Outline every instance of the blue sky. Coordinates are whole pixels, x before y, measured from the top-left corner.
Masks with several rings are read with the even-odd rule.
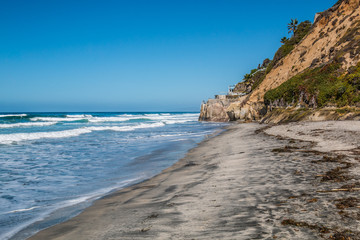
[[[268,1],[212,0],[130,0],[126,1],[116,0],[86,0],[69,1],[65,0],[39,1],[0,0],[0,112],[36,111],[199,111],[201,101],[227,90],[227,86],[241,81],[243,75],[253,69],[266,58],[272,58],[280,43],[280,39],[287,34],[287,24],[291,18],[297,18],[301,21],[313,20],[315,13],[325,10],[333,5],[337,0]]]

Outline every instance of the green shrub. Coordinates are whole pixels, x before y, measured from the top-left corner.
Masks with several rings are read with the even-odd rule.
[[[254,75],[252,79],[254,80],[252,87],[252,89],[254,89],[258,87],[265,78],[266,74],[265,71],[259,71],[255,74]]]
[[[258,71],[258,69],[252,69],[250,73],[250,75],[252,75]]]
[[[329,104],[334,104],[340,107],[348,105],[354,105],[360,101],[358,83],[358,77],[360,77],[360,62],[352,73],[341,76],[340,65],[338,62],[324,66],[313,69],[309,69],[306,71],[293,77],[276,88],[268,91],[264,97],[265,104],[269,104],[274,101],[283,99],[285,103],[290,104],[293,102],[297,103],[301,94],[307,95],[310,100],[314,96],[317,104],[320,108]]]

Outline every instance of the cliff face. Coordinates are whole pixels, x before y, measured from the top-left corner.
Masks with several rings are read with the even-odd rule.
[[[280,61],[280,63],[271,70],[266,76],[264,80],[260,85],[250,96],[249,100],[246,104],[246,108],[250,109],[254,109],[254,104],[257,105],[258,101],[263,102],[264,96],[267,91],[275,88],[299,73],[311,67],[312,68],[320,66],[334,60],[338,53],[341,53],[343,59],[340,59],[343,68],[347,69],[351,66],[355,66],[360,61],[359,27],[360,15],[359,0],[344,1],[318,16],[311,32],[304,38],[300,44],[296,46],[290,54]],[[346,34],[354,30],[357,35],[347,38]],[[256,112],[255,117],[259,117]]]
[[[199,119],[199,121],[207,121],[226,122],[230,120],[230,119],[226,111],[227,108],[230,104],[231,103],[227,100],[213,99],[209,99],[207,102],[202,104]]]
[[[235,106],[240,103],[243,102],[246,97],[247,96],[239,96],[235,95],[231,96],[220,95],[222,96],[218,96],[214,99],[210,99],[205,103],[202,104],[199,119],[199,121],[205,121],[224,122],[233,121],[239,119],[241,118],[232,114],[231,113],[229,109],[231,109],[230,106]]]
[[[290,79],[310,69],[318,68],[334,62],[338,64],[339,76],[353,67],[357,65],[360,61],[360,0],[342,0],[326,11],[317,15],[315,22],[311,27],[310,31],[293,48],[286,56],[275,60],[275,56],[273,62],[268,69],[257,86],[253,86],[249,94],[249,86],[241,85],[243,91],[247,91],[247,96],[227,104],[223,105],[224,109],[217,112],[226,112],[229,118],[226,120],[235,120],[242,119],[259,120],[269,110],[264,101],[264,94],[270,90],[277,88]],[[313,107],[317,107],[315,96]],[[209,119],[215,119],[216,117],[208,115]]]

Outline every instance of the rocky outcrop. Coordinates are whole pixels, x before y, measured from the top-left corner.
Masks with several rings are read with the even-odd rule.
[[[230,119],[228,115],[226,110],[229,105],[230,105],[230,101],[228,100],[214,99],[209,99],[207,102],[202,104],[199,119],[199,121],[207,121],[224,122],[228,122]]]

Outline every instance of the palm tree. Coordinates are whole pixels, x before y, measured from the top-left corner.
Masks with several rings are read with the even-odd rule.
[[[288,24],[288,28],[289,32],[287,33],[291,33],[292,32],[295,36],[295,33],[297,29],[298,24],[298,20],[296,19],[291,19],[290,23]]]
[[[287,42],[289,39],[287,37],[283,37],[280,42],[283,44]]]

